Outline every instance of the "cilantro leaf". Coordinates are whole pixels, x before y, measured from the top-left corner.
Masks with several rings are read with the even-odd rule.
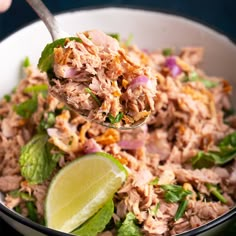
[[[53,56],[54,52],[54,48],[59,47],[63,47],[68,39],[72,41],[73,40],[77,41],[78,42],[82,42],[80,38],[76,37],[71,37],[67,38],[63,38],[56,40],[55,41],[51,43],[46,45],[41,54],[41,56],[38,63],[38,68],[42,71],[47,72],[49,76],[52,73],[53,69],[53,64],[54,58]]]
[[[33,184],[37,184],[41,183],[49,177],[56,166],[58,160],[60,156],[56,156],[51,154],[50,152],[53,146],[48,143],[48,138],[47,134],[37,134],[24,146],[22,148],[20,158],[19,160],[21,171],[22,176],[29,182]]]
[[[117,33],[109,33],[108,35],[117,40],[118,41],[120,41],[120,35]]]
[[[31,115],[37,110],[38,104],[37,96],[35,94],[33,97],[21,103],[14,106],[14,108],[13,108],[16,113],[20,116],[27,119],[28,117],[29,119]]]
[[[181,81],[184,82],[198,81],[202,83],[203,83],[206,88],[212,88],[217,86],[218,84],[218,82],[212,81],[201,77],[195,72],[193,72],[188,75],[190,76],[187,76]]]
[[[178,202],[184,199],[185,199],[186,196],[192,193],[191,191],[187,190],[185,190],[182,186],[178,185],[177,185],[168,184],[164,185],[159,186],[165,191],[164,196],[166,202],[170,202],[173,203]]]
[[[91,236],[95,236],[99,233],[103,231],[110,220],[111,219],[114,212],[114,205],[113,200],[109,200],[98,212],[84,223],[77,229],[72,232],[72,234],[80,236],[84,236],[87,235]]]
[[[140,236],[142,235],[140,230],[136,223],[136,221],[137,221],[135,216],[132,212],[127,213],[127,214],[125,219],[118,230],[118,232],[117,236]]]
[[[108,114],[108,118],[111,124],[114,124],[120,122],[123,117],[123,113],[121,112],[119,112],[116,117],[114,117],[110,114]]]
[[[223,165],[234,159],[236,156],[236,132],[235,132],[228,135],[220,141],[218,145],[219,149],[219,151],[207,151],[209,152],[200,151],[191,159],[192,165],[195,168],[209,168],[213,166],[214,165]]]
[[[29,201],[25,203],[26,205],[26,207],[28,211],[28,215],[27,217],[33,221],[36,222],[38,221],[38,216],[35,204],[31,201]]]

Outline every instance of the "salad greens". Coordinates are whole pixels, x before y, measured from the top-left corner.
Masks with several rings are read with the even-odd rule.
[[[121,112],[119,112],[116,117],[115,117],[110,114],[108,114],[108,119],[111,124],[114,124],[120,122],[123,117],[124,114]]]
[[[118,230],[118,232],[117,236],[140,236],[142,235],[138,226],[137,225],[137,221],[135,215],[133,213],[129,212],[129,214],[128,212],[125,219],[122,223]]]
[[[218,82],[212,81],[201,77],[195,72],[191,72],[188,76],[184,77],[185,78],[181,81],[184,82],[198,81],[202,83],[203,83],[206,88],[212,88],[217,86],[218,84]]]
[[[67,38],[63,38],[56,40],[53,42],[49,44],[47,44],[41,54],[41,56],[38,63],[38,68],[42,71],[46,72],[48,75],[50,79],[53,74],[53,63],[54,57],[53,59],[54,48],[59,47],[63,47],[67,41],[68,40],[74,40],[78,42],[82,42],[80,38],[76,37],[71,37]]]
[[[167,185],[163,185],[159,186],[165,191],[164,197],[167,203],[168,202],[173,203],[178,202],[184,199],[187,195],[192,194],[192,192],[188,190],[185,190],[182,186],[178,185],[166,184]]]
[[[206,152],[202,151],[198,152],[197,155],[194,156],[191,161],[194,168],[208,168],[213,166],[214,165],[223,165],[229,162],[235,158],[236,156],[236,132],[233,132],[220,141],[218,145],[217,145],[219,149],[218,151],[210,151]]]
[[[61,155],[59,154],[51,154],[52,145],[48,142],[48,135],[46,134],[37,134],[24,146],[22,148],[19,163],[20,161],[21,172],[22,176],[29,182],[33,184],[37,184],[41,183],[49,177],[56,166],[57,163]]]
[[[37,95],[34,94],[33,97],[21,103],[14,106],[14,108],[13,108],[16,113],[20,116],[27,119],[30,118],[31,115],[37,110],[38,104]]]
[[[104,230],[106,226],[109,222],[112,217],[114,210],[114,205],[113,200],[109,200],[100,210],[83,224],[77,229],[72,232],[72,234],[80,236],[84,236],[87,235],[92,236],[96,236],[96,235]]]

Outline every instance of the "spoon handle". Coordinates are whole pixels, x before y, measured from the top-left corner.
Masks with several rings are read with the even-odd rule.
[[[69,36],[67,33],[62,30],[55,18],[52,14],[44,4],[41,0],[26,0],[26,1],[32,8],[37,14],[44,23],[49,31],[53,40],[55,40],[60,38],[64,38]]]

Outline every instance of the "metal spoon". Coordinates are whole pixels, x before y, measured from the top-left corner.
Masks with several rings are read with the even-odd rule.
[[[39,17],[44,23],[50,33],[53,40],[54,41],[58,39],[63,38],[70,37],[70,35],[62,30],[55,18],[41,0],[26,0],[26,1],[32,8],[37,14]],[[148,117],[145,117],[133,123],[129,126],[124,126],[118,127],[107,122],[101,123],[101,125],[122,130],[125,130],[137,128],[145,123]],[[68,105],[68,107],[76,112],[86,118],[86,115],[77,110],[69,104],[67,102],[65,98],[58,96],[56,98]]]

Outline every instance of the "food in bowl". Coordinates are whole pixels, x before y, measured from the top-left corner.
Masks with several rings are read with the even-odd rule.
[[[102,152],[111,154],[127,171],[127,178],[122,186],[117,190],[112,199],[115,207],[108,224],[102,226],[94,235],[98,233],[102,235],[122,235],[127,234],[132,235],[170,235],[180,233],[202,225],[216,218],[231,209],[235,204],[235,180],[236,163],[234,159],[236,150],[235,145],[235,116],[231,115],[231,107],[229,97],[232,88],[228,82],[222,78],[208,76],[200,68],[203,52],[203,48],[183,48],[180,54],[175,55],[171,49],[152,51],[142,50],[134,45],[129,46],[123,45],[124,49],[130,58],[141,66],[149,67],[155,77],[158,88],[155,98],[154,111],[149,118],[146,124],[134,130],[120,131],[112,128],[108,128],[86,120],[69,109],[62,103],[47,93],[47,75],[30,66],[25,62],[26,77],[19,84],[10,95],[5,95],[0,104],[1,120],[1,164],[0,191],[5,194],[4,205],[41,224],[45,223],[45,213],[44,204],[53,179],[71,163],[79,160],[82,156],[97,155]],[[94,221],[96,214],[105,214],[112,204],[108,201],[97,213],[75,229],[72,230],[74,234],[85,227],[89,230],[88,224]]]
[[[76,37],[65,39],[60,39],[46,46],[39,61],[39,68],[48,73],[50,78],[50,93],[54,96],[63,101],[69,106],[80,114],[86,116],[89,120],[99,123],[106,123],[111,126],[127,128],[147,118],[150,112],[154,110],[154,99],[157,90],[155,77],[151,72],[148,67],[141,66],[133,60],[130,60],[116,38],[110,36],[101,31],[96,30],[93,30],[82,33],[78,33]],[[49,49],[54,48],[54,50]],[[52,58],[52,60],[47,59]]]

